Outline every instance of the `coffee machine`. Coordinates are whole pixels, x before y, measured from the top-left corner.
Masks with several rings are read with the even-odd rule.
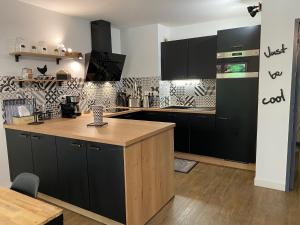
[[[62,117],[65,118],[76,118],[76,117],[81,115],[80,108],[79,110],[79,105],[80,97],[78,96],[66,96],[65,103],[62,103],[61,106]]]

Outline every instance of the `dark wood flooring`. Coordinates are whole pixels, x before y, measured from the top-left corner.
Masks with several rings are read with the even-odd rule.
[[[300,188],[298,182],[295,192],[286,193],[253,186],[254,176],[254,172],[228,168],[199,163],[189,174],[176,173],[176,197],[154,217],[147,225],[300,225]],[[65,225],[104,225],[69,211],[65,210],[64,214],[65,218]]]

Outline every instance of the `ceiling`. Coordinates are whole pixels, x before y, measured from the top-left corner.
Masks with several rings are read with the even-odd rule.
[[[102,19],[110,21],[113,24],[120,27],[128,27],[135,26],[158,23],[171,26],[185,25],[195,23],[229,18],[249,15],[246,9],[247,6],[257,3],[259,1],[247,0],[18,0],[20,1],[68,15],[80,17],[92,20]]]

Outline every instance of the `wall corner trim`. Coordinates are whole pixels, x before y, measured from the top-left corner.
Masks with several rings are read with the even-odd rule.
[[[278,183],[270,180],[262,179],[255,177],[254,181],[254,185],[258,187],[262,187],[276,190],[282,191],[286,191],[286,187],[285,183]]]

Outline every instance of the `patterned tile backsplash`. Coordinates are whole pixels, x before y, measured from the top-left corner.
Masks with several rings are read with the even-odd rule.
[[[113,82],[85,83],[83,79],[73,78],[69,81],[64,82],[60,87],[52,77],[44,78],[46,82],[40,82],[24,83],[22,87],[19,86],[19,83],[14,81],[16,77],[12,76],[0,76],[0,101],[15,99],[24,99],[29,100],[35,97],[38,109],[52,110],[54,118],[60,117],[60,104],[66,95],[80,96],[80,109],[84,112],[89,111],[92,105],[97,104],[101,104],[107,107],[112,107],[116,106],[116,97],[118,91],[124,91],[129,95],[133,95],[134,85],[136,83],[138,87],[140,98],[144,93],[153,92],[160,96],[154,104],[155,107],[165,107],[171,105],[180,105],[202,107],[215,107],[215,80],[179,81],[160,81],[160,77],[149,77],[139,78],[133,77],[123,78],[118,82]],[[2,107],[2,115],[5,120],[5,111]]]
[[[211,80],[207,79],[208,80],[176,81],[160,81],[160,107],[165,107],[171,105],[189,106],[196,107],[215,107],[216,97],[216,84],[215,80]]]

